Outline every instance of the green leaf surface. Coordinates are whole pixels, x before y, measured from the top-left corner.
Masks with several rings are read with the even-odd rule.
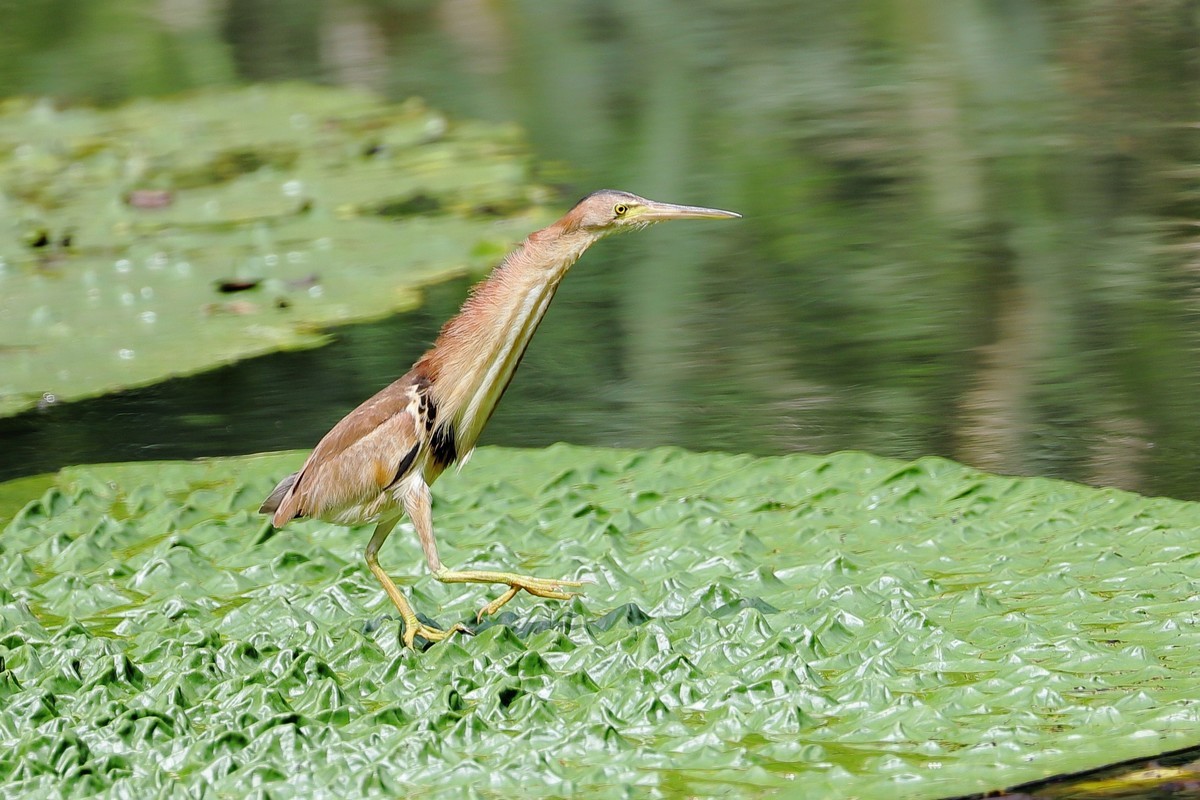
[[[1047,480],[995,477],[935,458],[905,464],[856,453],[764,459],[666,450],[627,452],[557,446],[540,452],[484,448],[462,473],[435,485],[435,523],[445,563],[592,579],[584,597],[562,604],[520,596],[474,635],[407,652],[392,607],[361,559],[369,532],[305,520],[275,533],[254,510],[276,480],[300,464],[302,453],[189,463],[131,464],[68,468],[0,533],[0,788],[15,798],[110,790],[125,796],[244,796],[258,785],[273,797],[433,795],[448,791],[488,796],[666,795],[928,798],[978,791],[1200,743],[1200,635],[1197,623],[1197,505]],[[423,614],[440,625],[468,622],[498,588],[440,584],[430,578],[411,528],[400,526],[380,557]]]
[[[417,304],[419,286],[470,270],[483,270],[547,217],[536,205],[543,193],[529,184],[530,160],[520,133],[510,127],[451,122],[417,101],[394,106],[355,92],[286,85],[204,94],[174,101],[140,101],[112,111],[64,109],[27,101],[0,102],[0,416],[27,409],[48,393],[69,400],[161,380],[271,351],[320,344],[327,326],[374,318]],[[217,291],[221,281],[253,281],[255,288],[232,295]]]

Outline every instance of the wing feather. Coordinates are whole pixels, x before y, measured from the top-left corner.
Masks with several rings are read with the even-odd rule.
[[[386,501],[384,493],[411,472],[426,438],[426,429],[421,414],[423,396],[427,383],[410,373],[382,390],[346,416],[323,437],[289,485],[285,478],[262,506],[262,512],[274,511],[272,522],[278,528],[297,516],[328,518],[360,515],[366,522]]]

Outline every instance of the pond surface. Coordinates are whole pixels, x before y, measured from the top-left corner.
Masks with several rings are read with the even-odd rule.
[[[130,3],[118,0],[22,5],[0,30],[0,94],[45,93],[70,100],[116,102],[131,96],[258,80],[298,79],[369,86],[397,99],[416,93],[455,116],[515,121],[528,131],[543,182],[559,189],[563,208],[591,189],[611,185],[658,199],[733,208],[746,216],[734,225],[681,224],[599,244],[570,274],[483,441],[534,446],[556,441],[629,446],[671,445],[769,454],[854,448],[904,458],[934,453],[999,472],[1045,475],[1200,499],[1200,370],[1197,357],[1200,230],[1197,21],[1193,4],[982,2],[737,3],[331,3],[270,1]],[[467,282],[432,289],[421,312],[340,332],[328,349],[263,358],[136,392],[33,412],[0,423],[0,478],[81,462],[211,455],[311,446],[344,412],[406,370],[465,295]]]

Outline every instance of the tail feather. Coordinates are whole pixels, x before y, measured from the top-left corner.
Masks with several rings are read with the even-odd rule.
[[[274,515],[273,523],[276,527],[280,527],[288,521],[298,515],[297,502],[295,497],[290,494],[300,475],[300,471],[285,477],[275,488],[259,508],[259,513]]]

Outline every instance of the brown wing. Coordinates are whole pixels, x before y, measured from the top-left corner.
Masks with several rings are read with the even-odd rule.
[[[428,384],[410,373],[377,393],[337,423],[320,441],[299,472],[281,481],[259,510],[263,513],[273,513],[273,524],[278,528],[297,516],[327,518],[352,513],[357,506],[366,507],[379,500],[381,493],[411,472],[427,434],[427,429],[421,416],[426,404],[421,401]]]

